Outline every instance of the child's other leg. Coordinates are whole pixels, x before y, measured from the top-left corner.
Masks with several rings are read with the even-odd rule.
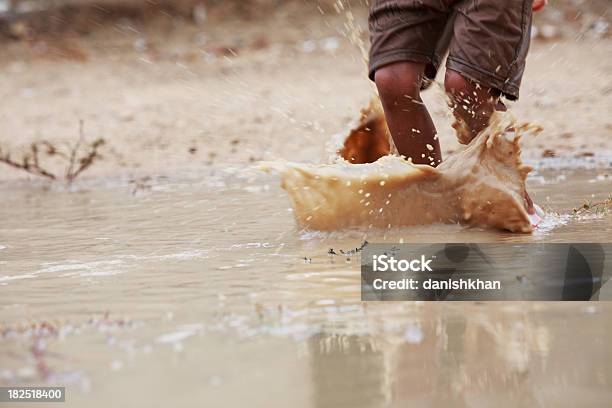
[[[436,130],[432,120],[420,96],[420,91],[426,64],[406,61],[402,61],[387,65],[376,70],[375,80],[381,99],[389,129],[399,153],[407,158],[411,158],[414,164],[425,164],[433,166],[437,166],[442,160],[439,141],[436,135]]]
[[[506,107],[500,100],[500,94],[498,90],[480,85],[466,78],[459,73],[447,68],[445,79],[445,88],[450,100],[450,106],[455,117],[456,121],[453,126],[457,132],[457,136],[461,144],[467,144],[479,133],[488,126],[491,115],[496,110],[505,111]]]
[[[487,126],[492,113],[496,110],[504,110],[504,105],[499,103],[499,95],[503,94],[510,100],[518,100],[521,81],[524,71],[530,40],[530,31],[532,14],[530,2],[522,0],[506,0],[501,8],[498,0],[479,0],[476,8],[473,2],[455,2],[455,19],[447,64],[446,89],[450,96],[454,115],[457,120],[456,127],[460,142],[467,144],[483,129]]]
[[[501,111],[505,111],[506,107],[500,100],[499,90],[480,85],[466,78],[459,73],[447,68],[445,79],[445,87],[450,99],[451,108],[456,119],[456,123],[452,126],[456,129],[459,141],[464,144],[467,144],[475,137],[489,124],[490,117],[495,110]],[[529,194],[525,191],[525,198],[527,209],[530,214],[534,214],[535,210],[533,202]]]

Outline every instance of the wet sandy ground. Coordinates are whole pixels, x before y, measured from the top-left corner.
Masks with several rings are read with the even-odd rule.
[[[295,161],[320,161],[328,136],[344,129],[371,96],[358,51],[338,32],[346,20],[330,16],[305,18],[276,19],[268,46],[250,47],[266,25],[231,22],[204,30],[189,28],[140,34],[121,24],[106,32],[64,42],[85,52],[85,60],[41,53],[36,45],[13,44],[1,49],[0,145],[16,151],[41,137],[57,143],[74,142],[82,118],[88,138],[104,137],[108,142],[105,158],[72,187],[21,180],[25,176],[2,166],[0,172],[0,384],[60,384],[68,386],[67,406],[189,406],[204,401],[212,406],[351,406],[404,406],[408,403],[432,406],[608,406],[612,400],[611,309],[609,303],[468,303],[464,304],[360,303],[359,259],[327,255],[330,248],[352,249],[364,242],[609,242],[612,231],[611,215],[589,213],[576,217],[571,210],[587,200],[604,200],[612,190],[610,167],[611,41],[590,39],[535,42],[520,102],[513,108],[519,119],[536,122],[546,129],[539,138],[525,141],[525,156],[539,166],[528,182],[534,199],[550,211],[547,220],[535,234],[521,235],[450,226],[322,234],[296,230],[285,193],[278,186],[278,180],[247,167],[251,161],[285,158]],[[426,93],[446,151],[457,148],[442,94],[436,89]],[[203,52],[201,30],[213,45],[238,47],[237,54]]]
[[[601,242],[609,241],[612,222],[609,214],[572,215],[586,194],[596,201],[605,198],[612,188],[608,170],[539,170],[529,184],[535,200],[547,203],[551,215],[535,234],[514,234],[444,225],[393,230],[349,231],[325,234],[295,230],[289,203],[275,178],[248,168],[217,170],[202,178],[194,174],[172,179],[158,178],[139,188],[127,181],[81,183],[71,192],[59,186],[47,190],[27,184],[5,184],[0,226],[0,384],[65,384],[68,388],[67,406],[191,405],[195,400],[223,406],[288,406],[398,406],[409,402],[434,406],[545,406],[608,405],[611,400],[612,363],[608,344],[612,330],[609,303],[436,303],[360,303],[359,258],[327,255],[330,248],[347,250],[368,242]]]
[[[35,140],[45,139],[59,145],[77,141],[79,120],[83,119],[88,140],[103,137],[107,142],[103,161],[88,169],[84,177],[127,175],[171,175],[174,171],[264,160],[321,161],[324,144],[332,134],[346,131],[346,125],[356,119],[360,108],[366,106],[372,93],[359,50],[345,38],[347,17],[304,8],[282,8],[268,20],[243,22],[227,18],[221,23],[212,21],[202,28],[180,25],[171,28],[143,27],[125,20],[86,36],[27,42],[9,42],[0,51],[0,74],[7,79],[0,84],[0,146],[16,155]],[[557,39],[534,41],[519,102],[511,108],[520,121],[530,121],[545,127],[542,136],[525,141],[524,155],[536,158],[555,155],[567,158],[584,155],[611,156],[612,124],[609,113],[612,97],[611,69],[612,39],[573,34]],[[440,132],[444,153],[457,149],[445,98],[438,87],[423,94]],[[2,166],[0,179],[23,178],[25,176]],[[365,30],[364,10],[355,10],[356,22]]]

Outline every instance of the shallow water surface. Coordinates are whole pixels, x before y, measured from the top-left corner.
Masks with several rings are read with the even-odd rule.
[[[0,384],[66,384],[68,406],[157,406],[190,405],[199,400],[214,406],[293,406],[316,407],[396,406],[409,402],[430,406],[599,406],[612,403],[612,353],[608,345],[612,331],[612,306],[607,303],[472,303],[360,302],[359,258],[329,255],[329,248],[348,250],[370,242],[610,242],[612,218],[609,214],[586,213],[576,217],[571,210],[586,200],[604,200],[612,190],[610,170],[542,170],[530,176],[530,189],[535,200],[551,212],[539,230],[529,235],[470,229],[454,225],[366,231],[348,231],[326,234],[296,230],[287,198],[274,177],[243,169],[213,173],[202,178],[152,179],[137,183],[111,182],[106,185],[79,185],[77,191],[7,183],[2,188],[0,239]]]

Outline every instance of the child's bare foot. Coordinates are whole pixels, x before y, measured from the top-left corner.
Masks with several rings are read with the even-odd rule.
[[[540,224],[544,217],[544,212],[538,205],[534,203],[529,194],[525,190],[525,196],[524,196],[528,214],[532,227],[536,227]]]
[[[530,214],[535,214],[535,210],[533,201],[529,195],[527,191],[525,191],[525,199],[527,208],[527,212]]]

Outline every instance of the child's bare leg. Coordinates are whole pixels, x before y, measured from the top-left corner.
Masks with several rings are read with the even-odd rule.
[[[389,129],[399,153],[407,158],[411,158],[414,164],[426,164],[436,167],[442,160],[439,142],[436,136],[436,130],[432,120],[420,96],[420,90],[425,64],[412,62],[398,62],[378,69],[375,75],[375,80],[381,99]]]
[[[453,126],[457,132],[457,136],[461,144],[467,144],[481,131],[489,124],[490,117],[495,110],[501,110],[505,112],[506,108],[500,100],[498,91],[490,88],[484,87],[464,77],[460,74],[454,71],[447,69],[445,80],[445,87],[450,99],[450,105],[456,120]]]
[[[481,131],[488,126],[491,115],[495,110],[502,111],[506,110],[505,105],[500,101],[499,92],[490,88],[483,87],[464,77],[460,74],[451,70],[447,70],[445,80],[445,87],[450,99],[451,108],[456,119],[456,123],[452,126],[456,129],[459,141],[464,144],[468,144]],[[525,200],[528,211],[531,215],[535,213],[534,204],[528,193],[525,190]]]

